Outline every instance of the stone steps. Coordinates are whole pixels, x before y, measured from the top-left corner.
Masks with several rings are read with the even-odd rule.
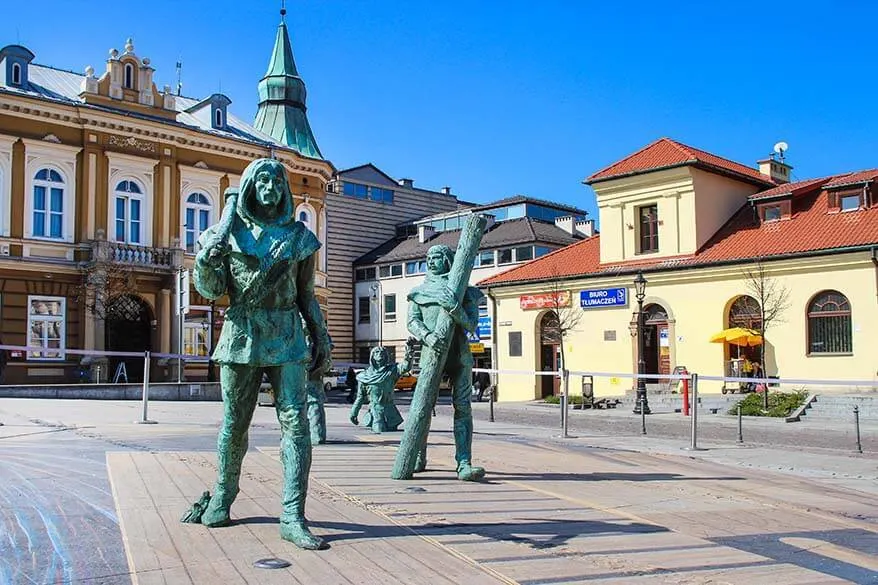
[[[860,419],[878,420],[878,395],[858,395],[854,396],[818,395],[810,407],[804,411],[803,416],[810,420],[829,419],[835,420],[852,418],[854,406],[858,406]]]

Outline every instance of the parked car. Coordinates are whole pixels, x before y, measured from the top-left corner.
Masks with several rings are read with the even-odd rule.
[[[395,385],[395,390],[409,390],[413,389],[416,385],[417,381],[417,377],[413,375],[407,375],[405,376],[401,376],[397,381]]]
[[[324,386],[324,390],[328,392],[336,388],[345,387],[346,375],[345,373],[335,370],[331,370],[325,374],[323,378]]]

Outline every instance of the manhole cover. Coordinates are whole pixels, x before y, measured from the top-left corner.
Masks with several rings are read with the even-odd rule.
[[[291,566],[290,562],[283,559],[277,558],[267,558],[263,559],[260,559],[254,562],[254,566],[257,568],[268,569],[280,569],[285,568]]]

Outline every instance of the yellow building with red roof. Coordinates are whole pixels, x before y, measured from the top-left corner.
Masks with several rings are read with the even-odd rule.
[[[836,392],[868,392],[878,388],[878,367],[870,337],[878,327],[878,168],[790,183],[792,169],[781,156],[765,158],[755,169],[664,137],[585,179],[595,192],[599,211],[600,234],[479,282],[496,306],[496,344],[499,370],[558,370],[561,351],[550,308],[555,294],[565,301],[561,313],[578,314],[579,322],[563,339],[567,370],[631,375],[638,371],[637,303],[633,281],[639,272],[647,279],[643,306],[643,359],[647,374],[666,375],[683,368],[704,376],[728,376],[740,372],[744,359],[770,378],[843,381],[840,385],[797,384],[781,386]],[[498,400],[529,400],[558,392],[557,379],[500,373]],[[751,348],[709,341],[718,331],[740,326],[764,335],[764,344]],[[636,384],[630,377],[603,375],[594,377],[595,396],[622,396]],[[738,385],[719,381],[702,381],[700,391],[718,392]],[[649,390],[667,389],[670,383],[653,380]]]

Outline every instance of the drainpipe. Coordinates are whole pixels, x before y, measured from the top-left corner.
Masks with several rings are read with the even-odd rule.
[[[871,259],[876,269],[876,297],[878,297],[878,247],[874,246],[871,249]]]

